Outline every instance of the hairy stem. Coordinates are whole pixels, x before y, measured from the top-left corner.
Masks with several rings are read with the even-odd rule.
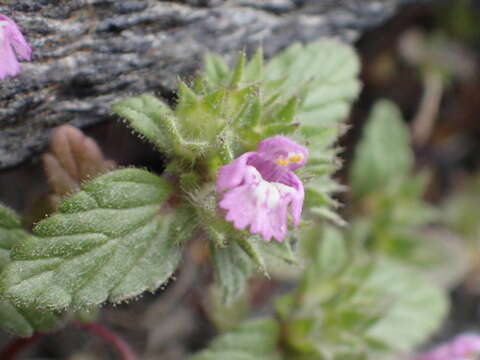
[[[27,349],[31,345],[38,341],[43,335],[39,334],[35,334],[31,337],[27,338],[20,338],[12,340],[5,348],[0,354],[0,359],[5,360],[15,360],[19,354]]]

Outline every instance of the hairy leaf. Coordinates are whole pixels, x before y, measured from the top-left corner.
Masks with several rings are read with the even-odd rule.
[[[448,310],[448,299],[445,293],[433,285],[417,271],[409,269],[399,264],[384,261],[380,262],[365,285],[366,288],[378,289],[386,293],[385,301],[392,303],[384,315],[369,329],[366,336],[384,344],[397,351],[408,352],[429,338],[440,326]]]
[[[179,244],[189,234],[193,223],[187,214],[180,216],[166,207],[165,203],[171,194],[171,187],[166,181],[146,171],[137,169],[122,169],[104,175],[86,184],[81,191],[63,202],[59,209],[59,213],[44,220],[35,227],[33,236],[21,241],[12,252],[12,263],[8,265],[1,280],[1,287],[6,297],[20,305],[57,309],[85,307],[96,305],[108,300],[116,302],[135,296],[146,290],[153,291],[169,278],[178,265],[181,251]]]
[[[23,239],[28,238],[28,233],[23,230],[21,222],[17,215],[13,211],[6,207],[0,204],[0,269],[3,269],[10,261],[10,251],[14,244]]]
[[[308,136],[307,127],[319,128],[327,126],[336,125],[341,121],[345,120],[349,113],[351,102],[357,97],[360,87],[358,79],[359,67],[359,60],[352,47],[337,41],[323,40],[303,46],[299,44],[293,45],[283,52],[274,57],[265,67],[265,77],[267,81],[286,77],[286,81],[283,85],[287,91],[286,95],[296,95],[302,97],[298,117]]]
[[[259,246],[263,253],[265,255],[285,261],[286,263],[293,264],[297,262],[296,252],[295,250],[298,239],[295,233],[290,233],[283,242],[271,241],[273,242],[266,242],[262,240],[259,241]]]
[[[34,331],[48,331],[58,327],[61,322],[61,317],[52,312],[43,312],[33,309],[29,309],[16,306],[10,301],[0,297],[0,328],[17,336],[28,337],[33,335]],[[14,212],[5,207],[0,204],[0,272],[10,261],[10,251],[14,244],[28,237],[28,233],[23,230],[19,219]]]
[[[246,288],[248,280],[251,275],[254,268],[254,263],[238,243],[234,241],[225,246],[221,247],[216,244],[212,240],[211,248],[213,259],[213,263],[215,271],[215,276],[217,284],[223,294],[223,300],[227,305],[240,296]]]
[[[409,142],[409,134],[407,126],[403,121],[399,110],[393,103],[383,100],[375,105],[370,116],[361,141],[357,148],[351,170],[350,176],[353,194],[356,198],[360,198],[370,193],[384,189],[388,186],[394,186],[402,181],[411,171],[413,164],[413,157]]]
[[[170,154],[174,148],[180,141],[178,130],[176,124],[172,119],[173,113],[169,106],[154,96],[149,94],[144,94],[139,96],[126,99],[115,103],[112,107],[113,112],[121,116],[127,120],[130,127],[146,138],[165,153]]]

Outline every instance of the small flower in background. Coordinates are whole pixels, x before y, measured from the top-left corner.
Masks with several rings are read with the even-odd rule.
[[[480,359],[480,336],[475,334],[464,334],[456,337],[451,342],[440,345],[429,352],[419,356],[413,360],[473,360]]]
[[[298,226],[303,205],[304,197],[304,191],[303,184],[293,172],[306,163],[308,156],[308,150],[304,147],[283,136],[276,136],[264,140],[258,144],[258,151],[245,153],[231,163],[221,168],[217,180],[217,192],[224,194],[219,206],[227,211],[226,220],[232,222],[237,229],[242,230],[249,226],[252,234],[261,234],[266,241],[270,241],[272,237],[281,242],[284,238],[288,230],[288,208],[290,208],[294,226]]]
[[[16,76],[20,71],[20,66],[17,59],[30,61],[32,51],[19,29],[13,20],[2,14],[0,14],[0,80],[10,76]]]

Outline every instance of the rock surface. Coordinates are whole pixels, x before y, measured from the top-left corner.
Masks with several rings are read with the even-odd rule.
[[[321,37],[334,36],[352,42],[366,29],[377,25],[392,15],[398,5],[408,1],[402,0],[194,0],[161,1],[156,0],[1,0],[0,12],[12,17],[20,27],[33,49],[33,62],[22,64],[23,70],[19,77],[0,82],[0,169],[14,166],[44,148],[53,127],[67,123],[81,127],[111,119],[109,110],[112,100],[144,92],[152,92],[171,100],[177,76],[191,78],[201,64],[202,55],[207,51],[217,52],[231,58],[241,49],[251,51],[262,43],[267,58],[295,41],[311,41]]]

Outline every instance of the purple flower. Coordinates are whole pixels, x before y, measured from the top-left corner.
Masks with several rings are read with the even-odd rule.
[[[31,53],[32,51],[19,29],[13,20],[2,14],[0,14],[0,80],[10,76],[16,76],[20,71],[20,66],[18,62],[17,57],[22,60],[31,60]]]
[[[456,337],[451,342],[440,345],[427,353],[415,358],[415,360],[471,360],[478,359],[480,355],[480,336],[475,334],[464,334]]]
[[[302,183],[293,171],[301,167],[306,163],[308,156],[308,150],[304,147],[283,136],[276,136],[264,140],[258,144],[258,151],[245,153],[229,164],[220,169],[217,179],[217,192],[224,193],[219,205],[222,209],[226,209],[226,220],[232,222],[237,229],[242,230],[249,226],[252,234],[261,234],[266,241],[270,241],[272,237],[281,242],[284,238],[288,230],[288,210],[290,206],[294,227],[299,225],[304,198],[304,189]]]

